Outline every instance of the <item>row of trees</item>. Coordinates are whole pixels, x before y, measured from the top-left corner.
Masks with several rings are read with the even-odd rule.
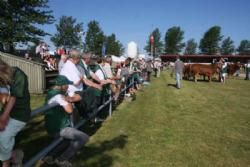
[[[49,8],[48,4],[48,0],[24,0],[20,1],[12,0],[0,0],[0,50],[6,49],[4,50],[13,54],[15,50],[17,44],[33,45],[37,45],[42,39],[45,35],[50,35],[40,28],[38,25],[51,24],[55,22],[54,15],[53,17],[52,12]],[[85,51],[92,52],[100,56],[104,50],[106,54],[110,54],[119,55],[123,54],[124,49],[120,41],[118,41],[115,34],[105,35],[97,21],[92,21],[88,23],[88,28],[86,33],[84,32],[83,27],[83,23],[77,23],[76,19],[70,16],[62,16],[59,21],[56,25],[57,32],[51,37],[51,41],[53,42],[56,47],[62,46],[64,47],[71,48],[76,47],[84,49]],[[86,34],[85,43],[82,40],[83,34]]]
[[[116,35],[115,34],[111,34],[110,36],[105,35],[97,21],[91,21],[89,22],[87,28],[88,26],[87,33],[86,31],[85,44],[82,40],[82,37],[85,33],[83,30],[83,23],[76,23],[76,19],[72,17],[62,16],[58,24],[56,24],[57,33],[53,36],[51,37],[51,41],[53,42],[56,47],[58,47],[62,46],[68,48],[72,48],[77,47],[82,49],[87,52],[91,52],[98,55],[106,54],[119,55],[123,54],[124,50],[124,49],[120,41],[116,39]]]
[[[144,49],[150,54],[152,51],[151,49],[153,48],[153,53],[156,54],[160,54],[164,53],[169,54],[180,54],[184,50],[184,54],[188,54],[190,55],[197,54],[197,50],[198,46],[194,39],[190,39],[185,43],[183,42],[184,36],[184,31],[179,27],[174,26],[168,29],[165,35],[164,41],[164,45],[161,39],[161,34],[158,28],[155,29],[149,36],[149,40],[148,40],[145,48]],[[217,26],[213,26],[206,32],[204,34],[203,38],[200,40],[199,47],[200,54],[205,54],[212,55],[216,54],[229,55],[235,53],[236,51],[241,55],[250,55],[250,40],[242,40],[238,48],[237,49],[235,48],[233,40],[229,37],[224,38],[221,34],[221,27]],[[150,40],[151,36],[155,37],[154,38],[153,44]]]

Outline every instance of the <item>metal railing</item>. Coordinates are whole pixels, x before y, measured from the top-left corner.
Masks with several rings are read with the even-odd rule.
[[[24,164],[24,167],[32,167],[38,161],[43,158],[57,146],[64,140],[62,137],[59,137],[51,142],[48,146],[39,152]],[[102,104],[102,105],[98,107],[98,109],[90,114],[89,118],[92,118],[99,113],[102,109],[108,105],[109,105],[109,117],[111,117],[112,113],[112,98],[111,89],[109,92],[109,99]],[[60,105],[56,103],[52,103],[38,108],[33,111],[32,112],[31,116],[33,117],[45,111],[54,107],[58,106]],[[121,91],[119,95],[119,96],[122,94],[135,83],[133,76],[128,85],[125,84],[125,86]],[[88,120],[89,119],[82,119],[73,127],[77,129],[84,125]]]

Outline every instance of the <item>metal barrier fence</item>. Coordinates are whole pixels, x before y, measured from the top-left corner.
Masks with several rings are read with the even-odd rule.
[[[24,165],[24,167],[32,167],[38,161],[43,158],[51,151],[57,146],[64,140],[61,136],[60,138],[56,139],[50,144],[45,148],[38,153],[27,162]],[[111,91],[110,89],[109,95],[109,99],[102,104],[97,110],[92,113],[91,112],[90,118],[94,117],[97,114],[105,107],[108,105],[109,105],[109,115],[111,118],[112,112],[112,98]],[[54,107],[59,106],[59,104],[55,103],[51,103],[53,104],[46,105],[38,108],[33,111],[32,112],[31,116],[33,117],[45,111]],[[125,91],[133,85],[134,85],[135,81],[134,82],[133,76],[128,85],[125,84],[125,86],[121,91],[119,96],[125,92],[126,93]],[[74,126],[77,129],[84,125],[84,123],[88,121],[87,119],[83,119]]]

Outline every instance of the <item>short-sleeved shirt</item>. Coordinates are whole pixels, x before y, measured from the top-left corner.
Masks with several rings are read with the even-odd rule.
[[[64,75],[65,76],[71,81],[75,84],[77,84],[81,78],[82,75],[78,70],[75,64],[73,63],[69,60],[67,60],[67,61],[64,65],[60,72],[60,75]],[[81,82],[80,84],[76,86],[77,85],[69,85],[68,89],[68,93],[70,96],[74,95],[74,93],[78,91],[82,91],[83,89],[83,85]]]
[[[113,76],[113,75],[110,64],[109,63],[105,63],[103,67],[102,67],[108,78],[112,78]]]
[[[95,73],[95,74],[101,81],[106,79],[107,77],[107,76],[104,70],[101,65],[97,65],[97,69]]]
[[[10,117],[17,120],[24,122],[27,122],[30,118],[31,111],[30,106],[30,96],[28,88],[28,80],[26,75],[23,71],[16,67],[13,67],[13,72],[12,81],[10,85],[10,95],[16,98],[15,104],[14,105],[10,113]]]
[[[96,72],[95,73],[97,77],[101,80],[106,80],[107,78],[107,76],[104,70],[101,65],[97,65],[96,68]],[[108,94],[109,84],[107,84],[103,86],[103,90],[101,92],[102,95],[107,95]]]
[[[60,132],[63,128],[70,127],[70,115],[67,113],[65,111],[63,107],[69,104],[64,98],[64,97],[61,91],[51,89],[48,92],[46,100],[46,104],[57,103],[60,105],[45,111],[45,125],[47,130],[50,135],[54,135]]]

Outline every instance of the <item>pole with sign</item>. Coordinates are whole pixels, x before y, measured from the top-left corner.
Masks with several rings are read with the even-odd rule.
[[[154,42],[154,37],[152,33],[150,37],[151,49],[151,56],[155,57],[154,56],[153,54]]]

